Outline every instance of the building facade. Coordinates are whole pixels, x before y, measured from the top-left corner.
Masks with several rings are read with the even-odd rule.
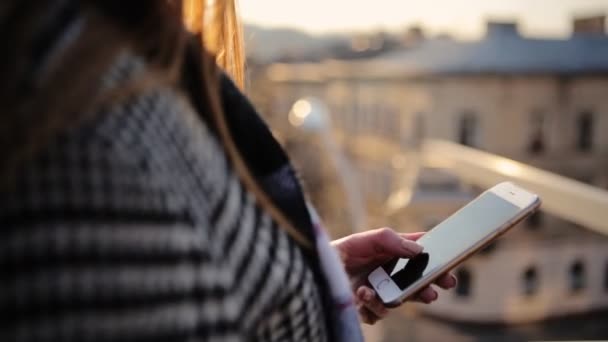
[[[372,226],[390,224],[395,228],[411,231],[428,229],[471,199],[480,190],[454,180],[449,171],[422,164],[415,151],[423,139],[442,139],[501,155],[602,188],[608,188],[608,40],[603,30],[604,17],[576,19],[572,36],[566,39],[533,39],[521,36],[515,23],[488,23],[486,36],[479,40],[465,42],[444,38],[432,39],[369,60],[328,62],[306,65],[273,65],[267,71],[268,91],[274,101],[268,110],[273,127],[285,132],[290,123],[284,118],[293,102],[303,96],[315,96],[326,102],[330,109],[331,128],[344,153],[354,163]],[[428,313],[449,319],[476,322],[528,322],[555,316],[608,308],[608,239],[581,227],[540,212],[457,270],[460,281],[455,292],[441,297],[436,304],[422,308]]]

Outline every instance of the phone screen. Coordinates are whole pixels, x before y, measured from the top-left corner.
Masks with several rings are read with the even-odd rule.
[[[486,192],[423,236],[418,242],[424,247],[424,252],[411,259],[396,258],[382,266],[386,273],[390,275],[392,279],[400,289],[404,290],[416,281],[456,258],[462,253],[506,223],[513,218],[521,211],[519,207],[491,192]]]

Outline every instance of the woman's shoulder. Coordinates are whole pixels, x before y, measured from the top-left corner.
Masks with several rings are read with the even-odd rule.
[[[194,165],[207,165],[209,183],[215,186],[206,188],[211,192],[226,182],[226,159],[221,147],[202,120],[198,120],[192,107],[179,90],[166,84],[134,90],[126,96],[119,96],[95,107],[76,124],[62,131],[53,138],[31,158],[20,166],[10,196],[1,196],[5,200],[12,199],[0,209],[3,213],[16,206],[38,208],[42,206],[97,209],[108,208],[157,212],[183,211],[179,204],[194,189],[182,183],[193,177],[192,173],[202,171]],[[110,90],[136,78],[138,73],[145,71],[145,64],[137,57],[126,53],[117,57],[116,61],[102,77],[102,85]]]

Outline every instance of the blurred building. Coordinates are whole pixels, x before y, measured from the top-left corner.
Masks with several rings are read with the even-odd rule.
[[[608,187],[608,60],[608,38],[605,32],[605,16],[575,18],[571,36],[566,39],[544,39],[523,37],[513,22],[488,22],[486,36],[477,41],[460,41],[448,38],[424,38],[416,35],[416,44],[369,59],[352,61],[329,61],[313,64],[276,64],[267,69],[267,92],[272,100],[267,111],[274,128],[282,132],[289,124],[285,117],[291,105],[301,96],[314,96],[324,99],[331,110],[332,128],[341,147],[355,166],[372,226],[386,224],[389,213],[394,227],[409,230],[428,229],[467,202],[481,190],[463,184],[447,171],[432,165],[420,165],[415,152],[418,143],[424,138],[448,140],[504,156],[599,187]],[[434,305],[423,308],[426,312],[449,319],[479,322],[525,322],[608,307],[608,239],[581,227],[541,212],[459,269],[460,284],[453,294],[444,296]]]

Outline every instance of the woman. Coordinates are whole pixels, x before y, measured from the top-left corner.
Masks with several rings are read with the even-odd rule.
[[[372,230],[329,243],[306,201],[287,158],[243,95],[222,69],[241,85],[243,77],[240,35],[233,1],[179,1],[55,0],[46,2],[10,1],[0,6],[0,23],[5,44],[0,85],[2,153],[0,198],[2,285],[0,308],[3,315],[0,341],[113,341],[274,340],[355,341],[361,339],[355,308],[364,322],[373,323],[388,313],[364,282],[365,274],[394,256],[412,257],[422,250],[414,241],[420,234],[400,235],[389,229]],[[417,295],[419,300],[428,303],[438,296],[430,286]],[[437,282],[443,288],[453,287],[456,279],[447,274]]]

